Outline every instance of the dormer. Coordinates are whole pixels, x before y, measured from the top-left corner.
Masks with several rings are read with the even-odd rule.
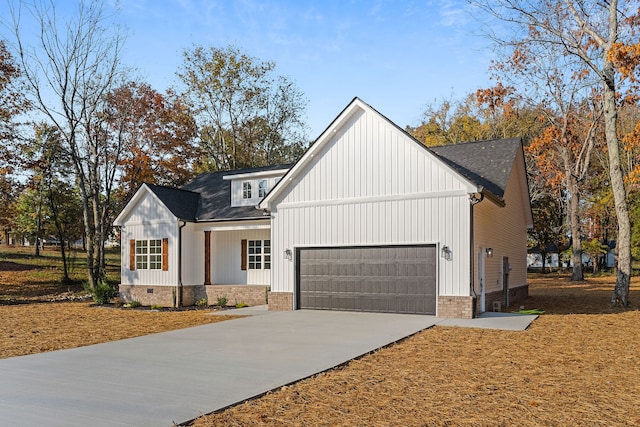
[[[248,206],[256,206],[269,192],[289,169],[275,169],[273,170],[235,174],[226,175],[222,179],[231,181],[231,207]]]

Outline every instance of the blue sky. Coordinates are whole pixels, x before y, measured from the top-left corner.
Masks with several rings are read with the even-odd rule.
[[[370,1],[244,0],[234,1],[188,0],[108,0],[111,6],[117,3],[120,10],[114,19],[129,28],[124,59],[126,64],[137,68],[142,78],[159,91],[178,86],[177,72],[182,62],[182,53],[185,48],[195,45],[223,47],[233,43],[258,59],[276,61],[276,74],[285,75],[294,81],[308,99],[307,119],[310,139],[315,139],[355,95],[359,97],[402,127],[417,124],[426,104],[449,97],[459,98],[476,89],[490,85],[487,70],[491,56],[487,40],[479,35],[478,24],[467,11],[468,5],[464,0],[427,1],[379,0]],[[75,0],[58,0],[55,6],[71,13],[76,7]],[[0,10],[4,15],[7,6],[1,5]]]

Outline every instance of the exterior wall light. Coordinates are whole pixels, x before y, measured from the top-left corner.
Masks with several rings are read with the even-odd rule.
[[[448,261],[451,261],[452,259],[452,250],[446,245],[441,248],[441,257]]]
[[[486,248],[486,254],[488,258],[492,258],[493,256],[493,249],[491,248]]]
[[[285,259],[289,260],[290,262],[292,259],[292,251],[291,249],[287,249],[284,251],[284,255]]]

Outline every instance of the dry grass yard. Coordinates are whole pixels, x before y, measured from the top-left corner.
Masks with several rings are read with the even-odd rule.
[[[92,301],[76,302],[72,301],[50,302],[55,300],[81,298],[85,296],[80,283],[64,284],[59,282],[60,270],[58,252],[46,250],[43,257],[31,257],[28,248],[0,249],[0,358],[18,356],[48,351],[71,348],[189,327],[226,320],[234,316],[210,316],[210,310],[197,310],[164,312],[100,307],[92,306]],[[119,274],[117,259],[111,263],[111,274]],[[81,276],[84,272],[79,264],[74,267],[74,275]]]
[[[199,418],[191,424],[197,426],[527,426],[640,426],[640,311],[635,307],[628,310],[612,309],[607,305],[612,289],[612,277],[594,278],[579,284],[569,284],[565,277],[545,276],[531,279],[530,297],[525,303],[525,308],[540,308],[546,311],[528,330],[521,332],[435,327],[334,370],[321,374],[218,413]],[[640,281],[634,279],[631,300],[636,304],[640,299]]]
[[[608,306],[614,277],[590,278],[585,283],[571,284],[561,275],[531,277],[530,297],[524,304],[526,309],[537,308],[547,311],[528,330],[521,332],[435,327],[335,369],[272,392],[262,397],[195,420],[193,426],[577,426],[640,426],[640,312],[637,305],[640,300],[640,281],[634,278],[631,299],[634,306],[629,309],[615,309]],[[90,302],[46,302],[60,295],[77,295],[81,290],[60,285],[52,277],[59,273],[52,267],[55,257],[29,260],[0,250],[0,358],[92,344],[217,321],[220,317],[207,315],[205,311],[155,312],[91,307]]]

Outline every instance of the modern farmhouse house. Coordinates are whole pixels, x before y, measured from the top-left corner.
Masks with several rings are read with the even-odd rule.
[[[526,296],[527,228],[533,225],[521,141],[515,138],[427,148],[370,106],[356,97],[338,116],[295,164],[204,174],[180,189],[144,184],[114,222],[122,230],[122,297],[148,304],[189,305],[204,297],[212,304],[222,295],[231,303],[268,304],[271,310],[318,309],[430,314],[445,317],[471,317],[478,313],[511,303]]]

